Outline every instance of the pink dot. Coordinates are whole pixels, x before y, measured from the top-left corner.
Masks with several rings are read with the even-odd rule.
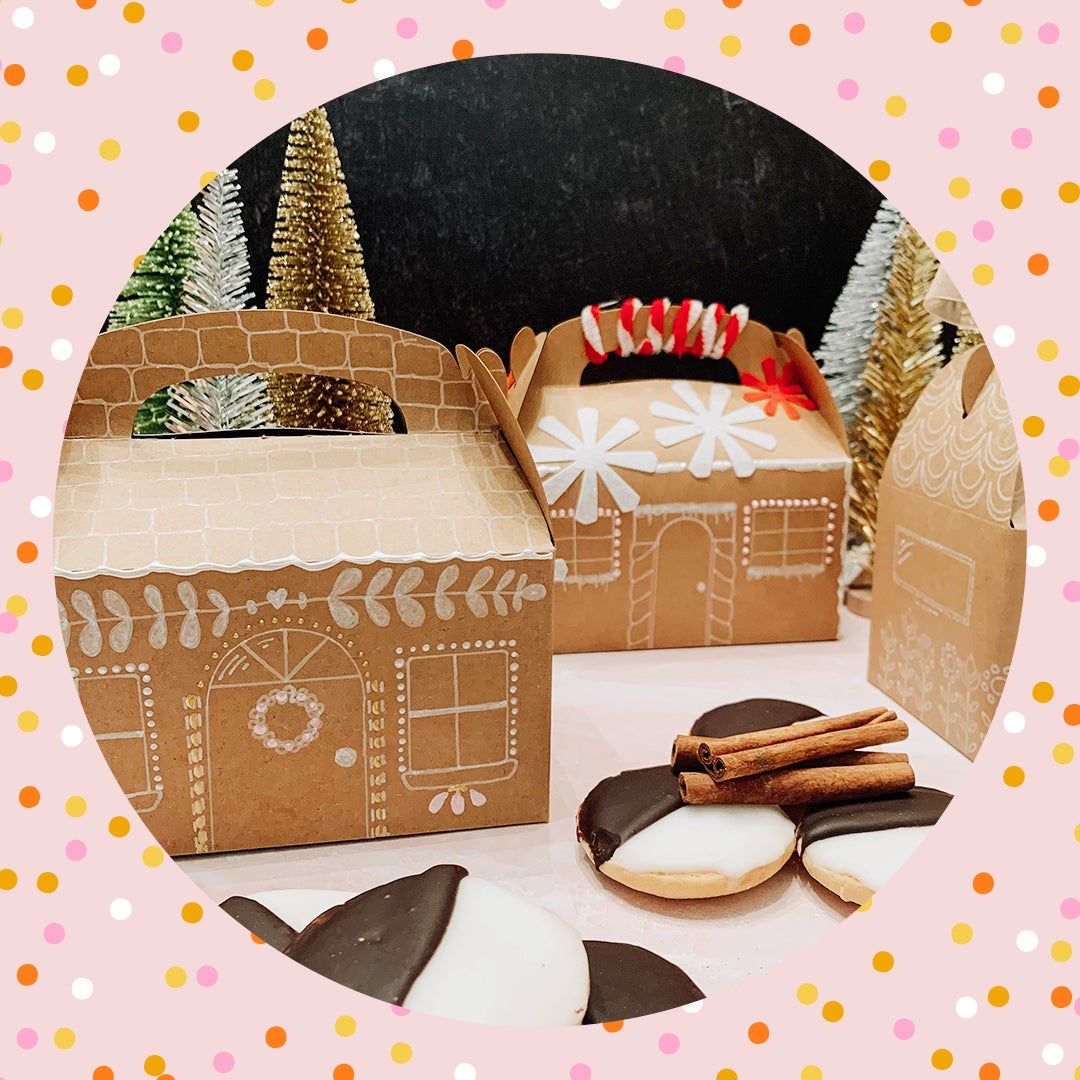
[[[196,980],[199,985],[205,987],[210,987],[216,984],[218,978],[218,974],[215,968],[209,965],[204,965],[199,967],[196,973]]]
[[[941,130],[938,137],[938,140],[941,147],[947,149],[953,149],[959,144],[960,138],[958,130],[954,128],[948,127]]]
[[[1069,460],[1075,459],[1080,452],[1080,444],[1076,439],[1070,438],[1066,438],[1059,443],[1058,451],[1059,455]]]
[[[1063,588],[1063,596],[1069,602],[1076,602],[1080,601],[1080,581],[1072,580],[1067,582]]]
[[[852,34],[856,34],[861,33],[864,29],[866,24],[864,16],[858,12],[851,12],[844,17],[843,26],[846,31]]]
[[[1033,137],[1031,131],[1025,128],[1018,128],[1012,132],[1011,138],[1011,142],[1014,147],[1018,149],[1027,149],[1032,145]]]
[[[1080,900],[1073,898],[1067,898],[1060,904],[1060,912],[1063,917],[1067,919],[1075,919],[1080,916]]]
[[[1053,44],[1057,42],[1060,36],[1060,32],[1059,28],[1056,24],[1048,22],[1041,25],[1038,30],[1038,37],[1041,42],[1045,44]]]
[[[4,612],[0,614],[0,633],[7,634],[14,632],[18,625],[18,618],[9,612]]]
[[[68,842],[65,848],[65,852],[68,859],[72,861],[80,861],[87,855],[87,848],[84,842],[77,839]]]
[[[0,186],[8,185],[12,178],[12,169],[6,164],[0,164]]]
[[[213,1056],[213,1066],[216,1072],[220,1074],[225,1074],[231,1072],[235,1064],[234,1056],[228,1052],[222,1051]]]
[[[408,39],[415,37],[419,29],[417,21],[411,17],[406,17],[399,20],[396,26],[396,32],[401,38]]]
[[[855,100],[859,93],[859,84],[854,80],[846,77],[837,84],[837,92],[841,99],[847,101]]]
[[[500,9],[505,5],[506,0],[486,0],[487,6],[492,9]]]
[[[571,1067],[569,1075],[569,1080],[591,1080],[592,1075],[591,1068],[586,1064],[582,1063],[578,1063]]]
[[[161,47],[166,53],[173,54],[178,53],[183,48],[183,40],[180,34],[175,32],[168,32],[161,38]]]
[[[658,1044],[660,1052],[666,1055],[672,1055],[678,1052],[680,1045],[680,1040],[674,1033],[664,1033],[659,1039]]]
[[[894,1023],[893,1030],[895,1037],[902,1040],[908,1040],[914,1035],[915,1029],[914,1023],[909,1019],[905,1018],[901,1018]]]
[[[665,69],[680,74],[684,74],[686,69],[685,60],[679,56],[670,56],[664,62]]]
[[[973,225],[972,234],[977,241],[986,242],[992,239],[994,232],[994,226],[989,220],[979,220]]]
[[[391,1011],[394,1015],[401,1016],[409,1016],[410,1010],[401,1006],[395,1005],[391,1005]]]
[[[36,1045],[38,1041],[38,1036],[35,1030],[31,1028],[22,1028],[17,1032],[16,1039],[17,1045],[22,1049],[26,1050],[33,1049]]]
[[[51,923],[46,925],[43,932],[44,940],[49,944],[59,944],[65,939],[65,931],[62,925],[57,923]]]
[[[13,475],[13,466],[11,462],[6,460],[0,460],[0,482],[7,482]]]

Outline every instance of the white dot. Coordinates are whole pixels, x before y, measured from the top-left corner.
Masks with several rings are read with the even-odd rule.
[[[476,1080],[477,1076],[477,1071],[475,1067],[468,1063],[460,1063],[455,1067],[453,1075],[454,1080]]]
[[[1037,934],[1031,930],[1023,930],[1017,935],[1016,942],[1017,947],[1021,952],[1030,953],[1037,949],[1039,940]]]
[[[64,746],[71,748],[77,747],[83,742],[84,734],[81,728],[76,725],[67,725],[61,730],[60,737]]]
[[[114,76],[120,71],[120,59],[114,54],[103,54],[98,61],[98,68],[102,75],[109,76]]]
[[[622,0],[600,0],[603,7],[609,10],[616,10],[621,4]]]
[[[125,921],[132,915],[132,905],[126,898],[117,898],[112,901],[109,909],[111,917],[115,920],[120,921]]]
[[[993,339],[994,343],[1002,347],[1009,347],[1013,345],[1016,338],[1016,334],[1014,328],[1004,324],[995,328],[993,332]]]
[[[1033,544],[1028,547],[1027,552],[1027,565],[1034,568],[1042,567],[1046,563],[1047,557],[1046,551],[1042,546]]]
[[[977,1003],[973,997],[965,996],[957,1000],[955,1006],[955,1010],[958,1016],[963,1019],[970,1019],[976,1015],[978,1007]]]
[[[35,16],[33,11],[29,8],[24,6],[14,10],[12,14],[12,22],[15,27],[22,30],[29,29],[33,25]]]
[[[1003,92],[1005,85],[1005,80],[1003,75],[998,72],[990,72],[983,79],[982,85],[985,92],[992,95],[997,95]]]
[[[67,361],[73,355],[73,347],[70,341],[66,339],[61,338],[53,341],[50,347],[50,352],[53,359],[62,362]]]
[[[74,998],[78,1000],[87,1000],[92,996],[94,989],[92,981],[88,978],[84,977],[78,977],[72,983],[71,988],[71,992]]]
[[[384,58],[376,61],[373,67],[373,73],[376,79],[384,79],[393,76],[396,72],[396,67],[392,60]]]
[[[34,137],[33,142],[34,149],[38,152],[46,155],[52,153],[56,146],[56,139],[53,133],[46,131],[38,132]]]
[[[47,496],[39,495],[30,500],[30,511],[32,515],[38,518],[45,518],[51,513],[52,507],[52,502]]]
[[[1009,711],[1003,718],[1003,725],[1006,732],[1010,734],[1019,734],[1024,730],[1026,723],[1026,719],[1022,713],[1015,711]]]
[[[681,1008],[685,1013],[694,1014],[700,1012],[703,1007],[704,1003],[702,1000],[698,1000],[686,1004]]]
[[[1049,1043],[1042,1048],[1042,1059],[1045,1064],[1053,1066],[1059,1065],[1064,1059],[1064,1050],[1059,1044],[1053,1043]]]

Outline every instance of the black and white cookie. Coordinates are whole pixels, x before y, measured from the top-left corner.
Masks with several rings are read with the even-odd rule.
[[[633,889],[665,898],[684,899],[716,897],[744,891],[768,879],[783,867],[795,848],[795,824],[779,807],[749,805],[683,806],[677,780],[668,764],[625,772],[601,781],[585,799],[578,810],[577,835],[591,861],[601,873]],[[809,706],[777,699],[754,699],[721,706],[706,713],[693,724],[692,734],[718,738],[772,728],[822,715]]]
[[[814,879],[846,901],[861,904],[869,900],[910,857],[947,808],[952,798],[950,794],[933,788],[915,787],[909,791],[877,799],[812,807],[807,810],[799,827],[798,847],[803,866]]]
[[[517,1026],[562,1026],[582,1024],[589,998],[589,960],[579,935],[560,918],[501,886],[470,876],[463,867],[442,864],[415,876],[402,878],[358,895],[316,890],[287,890],[230,898],[221,907],[263,940],[285,942],[281,951],[303,965],[354,990],[397,1005],[458,1020]]]
[[[584,944],[588,957],[591,988],[584,1024],[609,1023],[669,1010],[703,999],[705,995],[679,967],[646,949],[631,944],[586,940]]]

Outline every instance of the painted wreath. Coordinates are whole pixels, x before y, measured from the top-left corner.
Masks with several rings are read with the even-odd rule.
[[[266,748],[279,754],[296,753],[303,749],[318,738],[325,707],[312,692],[304,688],[296,688],[290,684],[261,696],[249,714],[248,725],[254,738]],[[303,731],[293,739],[280,739],[269,726],[268,715],[272,708],[287,704],[299,705],[307,715],[308,721]]]

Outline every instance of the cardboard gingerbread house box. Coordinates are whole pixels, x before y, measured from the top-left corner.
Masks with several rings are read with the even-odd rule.
[[[738,308],[730,314],[719,304],[656,302],[647,307],[632,299],[613,311],[592,307],[540,337],[524,329],[512,345],[510,398],[544,483],[556,542],[555,648],[560,652],[813,640],[835,638],[838,628],[838,588],[850,461],[843,424],[822,376],[797,332],[775,333]]]
[[[1009,671],[1022,603],[1027,542],[1024,493],[1017,443],[1002,388],[986,346],[980,346],[945,366],[920,395],[894,443],[881,481],[874,567],[869,679],[970,758],[974,757],[992,720]]]
[[[105,333],[97,341],[80,384],[62,453],[56,502],[56,572],[60,616],[72,674],[101,751],[136,810],[171,854],[255,848],[541,821],[548,815],[552,549],[539,483],[499,384],[488,369],[462,367],[442,345],[396,329],[343,317],[291,312],[244,311],[180,317]],[[169,383],[163,435],[132,437],[133,423],[154,430],[146,415]]]

